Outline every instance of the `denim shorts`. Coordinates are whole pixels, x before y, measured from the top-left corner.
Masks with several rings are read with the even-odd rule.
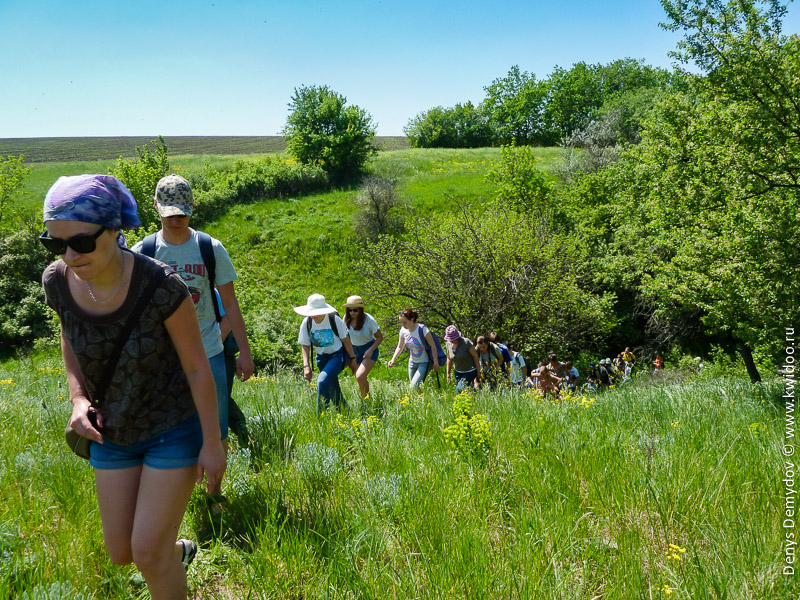
[[[357,364],[361,364],[365,358],[377,362],[379,355],[379,348],[376,348],[369,357],[364,353],[371,347],[374,342],[370,342],[363,345],[358,346],[354,345],[354,350],[357,362]]]
[[[199,416],[195,414],[184,422],[142,442],[129,446],[122,446],[105,439],[103,444],[92,441],[90,445],[90,465],[97,469],[122,469],[142,465],[157,469],[178,469],[196,464],[203,442],[202,431]]]

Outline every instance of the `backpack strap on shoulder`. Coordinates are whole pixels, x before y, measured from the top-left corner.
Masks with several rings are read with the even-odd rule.
[[[215,269],[216,265],[216,261],[213,249],[212,240],[211,236],[206,233],[198,231],[198,243],[202,259],[205,266],[209,281],[214,311],[217,322],[220,322],[222,318],[216,295],[213,293],[216,287],[216,274]]]
[[[142,241],[141,254],[142,254],[151,258],[155,258],[157,233],[153,233],[145,237]]]
[[[337,338],[341,339],[340,335],[339,334],[335,319],[335,313],[329,313],[328,316],[329,324],[334,334]]]

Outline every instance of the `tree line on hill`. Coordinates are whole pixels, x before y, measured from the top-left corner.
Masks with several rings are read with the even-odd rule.
[[[473,148],[504,144],[551,146],[585,128],[594,120],[616,118],[619,122],[617,134],[621,141],[632,141],[637,138],[644,115],[655,99],[675,90],[684,89],[686,82],[682,74],[646,65],[643,61],[626,58],[603,65],[580,62],[567,69],[556,67],[550,75],[542,80],[514,65],[505,76],[496,79],[484,88],[487,96],[476,106],[469,101],[446,108],[438,106],[422,112],[410,120],[404,129],[411,147],[426,148],[438,147]]]

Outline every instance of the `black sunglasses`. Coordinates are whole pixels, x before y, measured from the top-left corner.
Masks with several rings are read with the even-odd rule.
[[[361,309],[359,308],[348,308],[348,312],[352,313],[355,312],[355,313],[360,312]]]
[[[65,254],[68,246],[78,253],[84,254],[93,253],[96,249],[97,243],[96,241],[99,237],[107,228],[103,225],[95,234],[80,234],[65,240],[60,238],[50,237],[46,229],[38,238],[47,249],[55,254],[61,255]]]

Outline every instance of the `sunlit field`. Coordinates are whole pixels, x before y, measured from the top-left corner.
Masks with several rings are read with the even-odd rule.
[[[411,393],[403,382],[375,381],[371,399],[361,403],[352,376],[343,381],[348,408],[316,415],[314,388],[288,370],[236,384],[234,395],[247,413],[252,442],[246,450],[233,444],[224,491],[228,502],[220,517],[212,517],[199,487],[191,502],[181,535],[198,540],[201,552],[189,571],[189,587],[196,598],[778,598],[796,598],[800,588],[780,574],[782,532],[776,515],[781,509],[779,387],[777,382],[755,387],[739,379],[688,378],[663,381],[646,376],[617,390],[556,400],[514,390],[485,391],[456,397],[451,387],[430,377],[422,394]],[[40,355],[0,366],[0,480],[0,553],[0,598],[140,598],[148,595],[134,568],[111,565],[104,550],[90,466],[70,453],[62,438],[69,413],[64,372],[57,355]]]

